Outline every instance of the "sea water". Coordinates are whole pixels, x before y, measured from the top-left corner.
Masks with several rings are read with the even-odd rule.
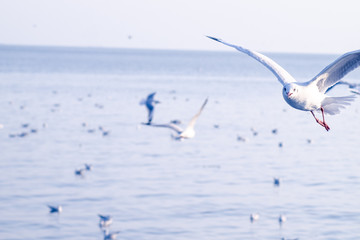
[[[325,117],[331,129],[328,133],[313,118],[310,113],[292,109],[282,98],[282,86],[271,72],[249,57],[239,52],[223,52],[47,47],[0,46],[0,198],[0,239],[14,240],[19,239],[103,239],[98,214],[111,215],[114,219],[109,231],[121,231],[117,239],[282,239],[360,239],[360,233],[360,112],[360,99],[337,115]],[[299,81],[309,80],[335,59],[336,55],[282,54],[268,54]],[[147,121],[147,110],[138,103],[151,92],[156,92],[155,98],[161,102],[155,109],[153,122],[160,124],[179,119],[184,127],[197,112],[205,99],[210,99],[197,122],[195,138],[179,142],[171,139],[171,129],[150,127],[140,124]],[[350,95],[349,88],[339,85],[328,94],[335,96]],[[355,70],[343,79],[349,82],[360,83],[360,70]],[[75,170],[83,168],[86,162],[94,167],[82,176],[75,175]],[[47,205],[61,205],[64,212],[50,214]],[[258,213],[261,217],[255,222],[250,221],[250,213]],[[287,216],[287,221],[279,225],[279,214]],[[273,178],[280,178],[280,186],[274,186]],[[108,131],[106,136],[101,129]]]

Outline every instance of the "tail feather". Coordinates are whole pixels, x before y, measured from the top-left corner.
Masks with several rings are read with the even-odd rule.
[[[351,102],[357,97],[353,95],[349,96],[341,97],[328,97],[323,100],[322,105],[323,108],[325,113],[332,115],[334,115],[340,113],[340,110],[351,104]]]

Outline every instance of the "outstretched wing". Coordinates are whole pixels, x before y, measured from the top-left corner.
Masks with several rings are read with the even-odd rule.
[[[55,212],[59,212],[59,207],[55,207],[55,206],[48,205],[49,208],[51,213]]]
[[[179,134],[181,134],[183,131],[183,129],[182,129],[178,126],[174,124],[171,123],[167,124],[155,124],[141,123],[144,125],[155,127],[159,127],[172,129],[173,130]]]
[[[347,53],[341,56],[332,63],[322,70],[319,74],[309,81],[309,83],[315,82],[318,87],[320,92],[326,92],[328,89],[339,81],[347,74],[358,67],[359,67],[360,63],[360,50]]]
[[[147,102],[152,102],[154,99],[154,95],[155,97],[156,92],[152,92],[154,93],[150,93],[147,97]]]
[[[279,65],[271,59],[264,55],[254,51],[238,46],[231,44],[225,42],[220,39],[208,36],[207,37],[209,38],[224,44],[225,45],[232,47],[248,55],[261,63],[271,71],[277,78],[282,85],[284,85],[291,82],[296,82],[296,80],[285,70]]]
[[[107,216],[99,214],[97,215],[99,216],[101,220],[106,221],[110,220],[111,218],[111,216],[109,215],[105,215]]]
[[[208,101],[208,99],[206,99],[200,109],[194,117],[193,115],[193,117],[185,129],[182,133],[182,135],[187,135],[187,132],[192,131],[194,131],[194,127],[197,120],[207,103]]]

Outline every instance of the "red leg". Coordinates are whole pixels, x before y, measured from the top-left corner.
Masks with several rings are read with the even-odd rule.
[[[324,112],[324,110],[322,106],[321,109],[323,119],[323,123],[326,130],[329,131],[330,130],[329,126],[325,123]]]
[[[313,112],[314,111],[310,111],[315,119],[317,123],[324,127],[327,131],[330,129],[329,127],[325,122],[318,119]],[[323,119],[324,121],[324,115],[323,108],[321,108],[322,113],[323,117]]]

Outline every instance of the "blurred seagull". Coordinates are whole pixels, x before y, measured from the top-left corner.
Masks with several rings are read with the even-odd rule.
[[[278,219],[278,220],[280,224],[284,223],[287,219],[285,215],[280,215]]]
[[[110,232],[110,234],[106,228],[103,232],[104,234],[104,240],[114,240],[118,237],[117,236],[120,232],[121,231],[114,232]]]
[[[81,168],[83,169],[76,169],[75,171],[75,175],[79,176],[83,176],[84,174],[85,169]]]
[[[62,206],[61,205],[57,206],[53,206],[49,205],[48,206],[50,210],[50,213],[58,213],[62,212]]]
[[[92,165],[90,164],[86,164],[85,162],[84,166],[85,164],[85,170],[90,171],[92,170]]]
[[[105,228],[111,225],[113,221],[112,217],[109,215],[105,216],[105,215],[98,214],[98,215],[100,218],[99,227],[101,228]]]
[[[253,128],[249,129],[252,131],[253,135],[253,136],[257,136],[258,134],[258,132]]]
[[[274,176],[273,180],[274,186],[280,186],[280,178],[275,178]]]
[[[155,100],[154,101],[154,97],[156,93],[157,92],[152,92],[154,93],[149,94],[146,99],[141,100],[140,105],[145,105],[148,111],[148,122],[145,124],[150,125],[151,123],[153,118],[153,114],[155,106],[155,104],[161,103],[159,101]]]
[[[327,90],[338,82],[347,74],[356,68],[360,66],[360,50],[347,53],[341,56],[336,60],[325,68],[311,80],[307,82],[298,82],[285,70],[279,65],[271,59],[260,53],[238,46],[225,42],[217,38],[207,36],[211,39],[231,47],[248,55],[261,63],[272,72],[283,86],[282,96],[288,104],[294,108],[305,111],[310,111],[317,123],[324,127],[327,131],[330,129],[326,122],[325,123],[324,113],[332,115],[339,113],[341,108],[343,108],[347,105],[350,105],[350,102],[354,100],[355,96],[331,97],[326,94]],[[314,113],[315,109],[317,111],[321,110],[322,115],[322,121],[317,118]]]
[[[258,215],[260,214],[254,213],[250,215],[250,221],[253,222],[259,219],[260,216]]]
[[[194,127],[197,120],[204,108],[208,101],[208,99],[206,99],[198,112],[191,120],[185,129],[185,130],[176,125],[171,123],[167,124],[149,124],[150,125],[148,126],[158,127],[162,127],[169,128],[173,130],[178,134],[176,136],[172,135],[172,137],[176,140],[180,140],[192,138],[195,136],[195,132]],[[148,124],[146,124],[144,125],[148,125]]]

